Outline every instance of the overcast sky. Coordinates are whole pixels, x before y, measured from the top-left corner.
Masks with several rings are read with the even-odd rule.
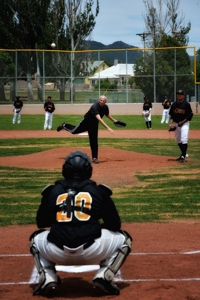
[[[117,41],[121,41],[127,44],[141,48],[145,47],[141,39],[141,38],[136,34],[146,32],[144,24],[143,15],[146,11],[145,6],[142,0],[99,0],[100,6],[100,10],[99,14],[96,19],[96,23],[95,28],[92,33],[92,40],[95,41],[100,42],[106,45],[112,44],[112,43]],[[188,46],[196,46],[197,50],[200,48],[200,0],[180,0],[180,12],[185,17],[183,25],[187,26],[188,22],[191,22],[191,29],[189,33],[189,42]],[[156,0],[152,2],[156,4]]]

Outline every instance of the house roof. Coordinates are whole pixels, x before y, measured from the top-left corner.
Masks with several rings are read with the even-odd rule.
[[[92,61],[94,62],[89,61],[85,62],[87,61],[83,61],[82,63],[85,67],[85,70],[86,68],[88,72],[92,72],[94,69],[98,69],[98,67],[102,65],[102,64],[106,62],[102,60],[103,61],[98,61],[98,60],[96,61]]]
[[[122,76],[127,76],[125,75],[132,76],[134,75],[134,71],[133,70],[134,64],[118,64],[97,73],[94,75],[89,77],[89,79],[94,80],[94,79],[105,78],[117,79],[121,77]]]

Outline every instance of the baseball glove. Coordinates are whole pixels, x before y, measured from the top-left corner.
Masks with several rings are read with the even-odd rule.
[[[125,127],[126,125],[127,124],[121,121],[117,121],[113,123],[115,124],[114,125],[117,127]]]
[[[149,115],[149,113],[147,113],[143,116],[148,117]]]
[[[175,131],[176,130],[176,126],[174,124],[172,127],[171,125],[168,131],[170,132],[171,131]]]

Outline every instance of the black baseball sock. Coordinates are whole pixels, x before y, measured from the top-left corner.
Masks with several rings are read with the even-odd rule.
[[[186,157],[184,156],[186,156],[188,144],[182,144],[182,156]]]
[[[183,153],[182,148],[182,143],[179,143],[178,145],[181,151],[181,155],[182,155],[182,151]]]
[[[149,126],[151,129],[152,125],[152,122],[150,120],[149,122]]]
[[[149,128],[148,121],[146,123],[146,127]]]

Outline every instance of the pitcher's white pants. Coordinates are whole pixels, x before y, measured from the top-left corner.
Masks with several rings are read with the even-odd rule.
[[[47,240],[48,230],[41,233],[34,237],[34,242],[37,248],[40,253],[40,258],[41,262],[44,267],[54,266],[55,264],[62,265],[81,265],[96,264],[100,264],[100,268],[95,275],[93,279],[98,277],[104,278],[104,273],[110,263],[111,265],[118,253],[118,249],[122,247],[125,241],[125,236],[118,232],[113,232],[106,229],[102,229],[102,234],[100,238],[95,239],[95,242],[85,250],[82,245],[77,248],[69,248],[65,246],[63,250],[59,248],[55,245]],[[47,268],[46,271],[48,273],[49,268]]]
[[[176,130],[174,131],[175,137],[175,139],[177,143],[178,144],[182,143],[183,144],[187,144],[188,142],[189,126],[189,121],[185,123],[180,127],[179,127],[177,123],[176,126]]]
[[[45,131],[48,127],[49,131],[52,127],[53,115],[53,114],[49,112],[46,112],[45,115],[44,129]]]

